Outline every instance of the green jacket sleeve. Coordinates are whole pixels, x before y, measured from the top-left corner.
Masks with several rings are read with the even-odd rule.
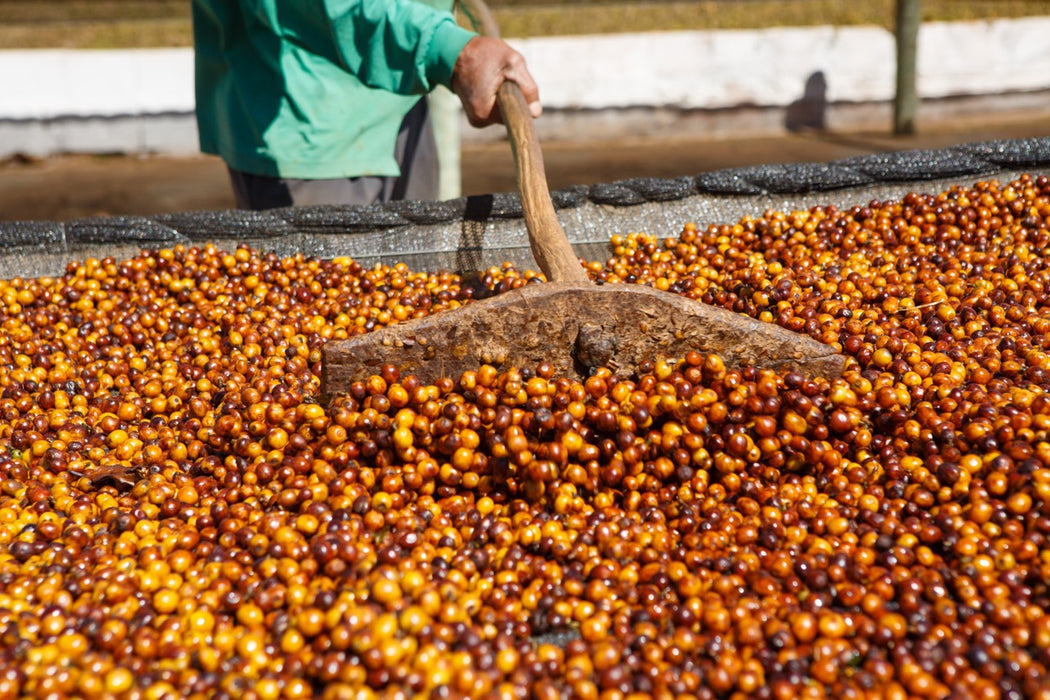
[[[475,34],[458,26],[452,14],[412,0],[323,0],[337,53],[337,61],[366,85],[404,95],[425,94],[438,85],[450,86],[454,66],[460,52]]]
[[[244,172],[273,177],[313,179],[366,176],[396,176],[400,171],[393,150],[404,115],[435,85],[449,86],[456,59],[474,34],[459,27],[450,11],[452,0],[193,0],[196,71],[197,117],[202,152],[219,154],[231,167]]]

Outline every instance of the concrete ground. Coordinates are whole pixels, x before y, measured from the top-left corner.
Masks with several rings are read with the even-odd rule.
[[[610,142],[550,142],[542,144],[550,189],[643,177],[676,177],[747,165],[801,162],[826,162],[869,153],[913,149],[937,149],[959,144],[991,140],[1050,136],[1050,121],[1043,115],[996,113],[993,117],[920,124],[919,134],[895,138],[887,132],[809,133],[786,134],[780,137],[712,140],[708,138],[652,135],[642,139],[625,138]],[[148,215],[165,212],[226,209],[233,206],[224,166],[214,157],[143,157],[75,155],[35,160],[13,159],[0,164],[0,220],[64,220],[99,215]],[[505,143],[464,143],[462,153],[463,195],[513,191],[516,186],[509,146]]]

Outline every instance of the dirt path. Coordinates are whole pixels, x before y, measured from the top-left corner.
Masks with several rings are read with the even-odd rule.
[[[672,177],[756,164],[829,161],[867,153],[917,148],[942,148],[957,144],[997,139],[1050,136],[1050,123],[1045,119],[999,117],[994,124],[955,123],[930,126],[921,134],[901,139],[876,133],[788,135],[784,137],[740,140],[658,139],[604,143],[545,143],[543,149],[550,189],[643,177]],[[225,167],[213,157],[134,157],[82,155],[0,163],[0,220],[63,220],[98,215],[148,215],[162,212],[223,209],[233,207]],[[467,195],[514,191],[515,185],[512,161],[507,143],[465,145],[462,155],[463,193]]]

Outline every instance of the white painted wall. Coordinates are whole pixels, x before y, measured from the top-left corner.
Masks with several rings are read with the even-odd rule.
[[[835,92],[829,91],[828,100],[864,101],[885,99],[893,93],[893,35],[879,28],[847,28],[819,27],[717,32],[691,31],[523,40],[517,44],[540,83],[543,102],[553,108],[590,108],[653,106],[681,108],[721,109],[742,105],[783,107],[799,97],[808,75],[822,70]]]
[[[193,50],[180,48],[125,50],[16,50],[0,51],[0,119],[44,119],[69,116],[104,116],[150,114],[193,111]]]
[[[525,56],[540,85],[545,108],[551,111],[640,107],[710,110],[740,107],[784,107],[801,97],[807,78],[819,71],[825,75],[828,103],[884,102],[893,99],[895,57],[893,33],[877,27],[817,27],[738,31],[700,31],[538,38],[511,41]],[[192,115],[194,102],[192,49],[112,50],[0,50],[0,156],[18,152],[56,150],[91,150],[91,133],[106,132],[106,151],[123,138],[104,126],[157,116]],[[920,99],[1050,90],[1050,21],[1050,17],[923,25],[919,34],[918,89]],[[143,137],[148,128],[139,124],[127,138],[127,149],[195,150],[195,139]],[[85,119],[97,125],[73,135],[55,126]]]
[[[918,42],[918,88],[920,96],[930,98],[974,94],[995,94],[1007,91],[1025,91],[1044,90],[1050,87],[1050,16],[1026,19],[957,23],[932,23],[921,26]]]

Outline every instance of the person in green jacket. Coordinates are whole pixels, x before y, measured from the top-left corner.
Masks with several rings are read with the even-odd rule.
[[[436,199],[438,190],[438,163],[424,95],[438,85],[449,87],[459,96],[470,124],[479,127],[501,121],[495,93],[506,79],[519,85],[535,117],[540,115],[539,92],[522,56],[503,41],[478,35],[458,26],[452,14],[452,0],[192,0],[195,49],[196,111],[201,151],[222,157],[229,170],[237,206],[248,210],[314,204],[362,204],[402,199]]]

